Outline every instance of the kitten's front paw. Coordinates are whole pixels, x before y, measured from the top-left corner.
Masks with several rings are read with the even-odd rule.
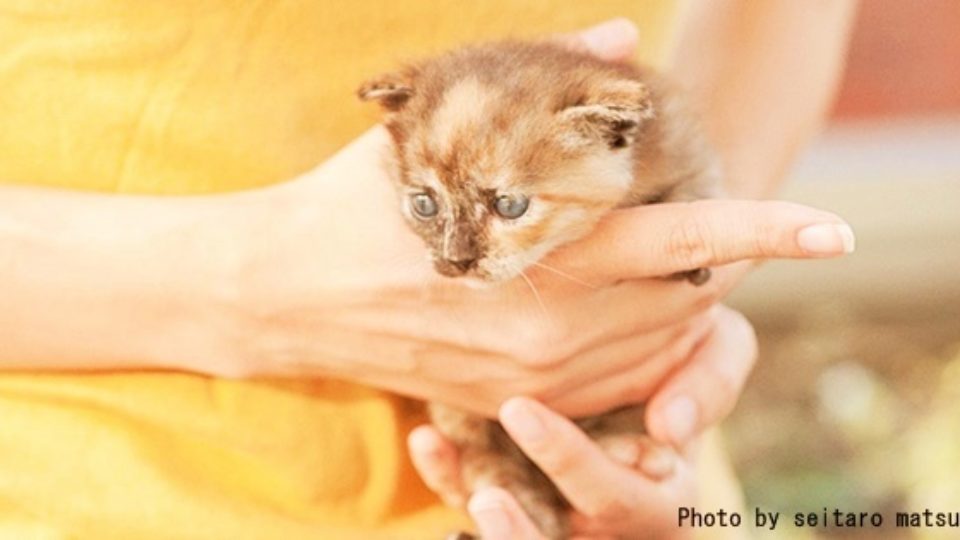
[[[661,479],[672,475],[677,465],[678,456],[675,449],[669,445],[656,442],[646,434],[616,434],[594,438],[595,442],[615,461],[636,470],[653,479]]]
[[[685,280],[694,285],[695,286],[700,286],[706,283],[710,280],[712,274],[710,268],[698,268],[696,269],[682,272],[678,272],[669,276],[668,279],[681,280]]]

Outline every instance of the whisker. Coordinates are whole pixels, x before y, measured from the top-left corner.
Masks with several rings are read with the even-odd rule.
[[[539,292],[533,283],[522,269],[519,274],[527,284],[531,290],[544,316],[548,318],[549,314],[545,305]]]
[[[533,265],[542,268],[567,279],[573,282],[592,289],[596,290],[600,288],[599,286],[589,283],[563,271],[551,266],[538,262],[534,262]]]

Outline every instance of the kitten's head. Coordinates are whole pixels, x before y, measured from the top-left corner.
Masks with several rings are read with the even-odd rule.
[[[504,53],[475,48],[370,81],[359,90],[361,99],[378,101],[388,113],[385,123],[395,143],[401,210],[412,228],[425,242],[436,271],[448,277],[467,276],[486,283],[511,279],[558,246],[576,239],[590,231],[601,217],[624,199],[633,181],[633,146],[639,127],[652,113],[647,88],[618,69],[574,55],[567,65],[555,65],[539,56],[500,58]],[[559,58],[569,60],[572,54],[563,52]],[[503,69],[504,63],[513,62],[513,69]]]

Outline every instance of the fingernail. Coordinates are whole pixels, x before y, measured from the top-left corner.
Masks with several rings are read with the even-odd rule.
[[[845,224],[819,224],[809,226],[800,230],[797,235],[797,242],[801,248],[811,254],[828,255],[846,253],[852,253],[855,249],[855,236],[850,226]]]
[[[482,537],[492,539],[512,539],[512,528],[510,516],[500,498],[493,490],[486,489],[478,492],[473,496],[468,504],[468,511],[476,523]]]
[[[625,18],[618,18],[601,23],[582,32],[580,36],[584,44],[592,53],[604,55],[612,49],[622,49],[625,42],[636,40],[637,32],[635,25]]]
[[[500,413],[500,420],[505,425],[512,435],[531,443],[539,443],[546,435],[546,428],[543,422],[531,404],[522,399],[514,398],[506,402],[502,407]]]
[[[685,396],[680,396],[672,400],[666,407],[665,412],[667,423],[667,429],[674,443],[683,443],[690,439],[694,434],[697,424],[697,406],[693,400]]]

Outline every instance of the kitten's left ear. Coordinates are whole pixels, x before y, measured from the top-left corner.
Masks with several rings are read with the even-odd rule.
[[[564,109],[559,113],[564,123],[568,123],[585,142],[602,141],[614,148],[621,148],[632,142],[640,125],[645,121],[653,117],[654,112],[649,90],[644,84],[634,80],[624,79],[605,82],[589,91],[587,95],[577,103]]]
[[[413,74],[407,71],[402,72],[388,73],[365,82],[357,91],[358,97],[364,101],[377,101],[386,110],[391,112],[400,110],[414,93],[413,84]]]

